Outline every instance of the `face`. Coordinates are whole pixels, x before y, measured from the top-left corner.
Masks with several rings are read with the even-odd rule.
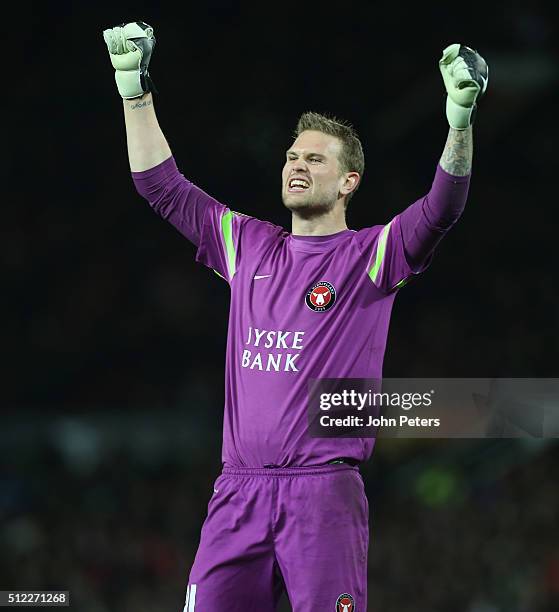
[[[308,218],[322,215],[332,210],[338,199],[352,190],[358,179],[357,173],[342,173],[338,159],[342,145],[339,139],[321,132],[308,130],[301,133],[286,153],[286,160],[282,173],[282,197],[284,205],[293,212]]]

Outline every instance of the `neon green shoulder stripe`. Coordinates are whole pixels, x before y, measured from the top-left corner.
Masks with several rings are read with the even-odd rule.
[[[232,279],[236,270],[235,266],[236,264],[236,253],[233,238],[233,230],[232,225],[234,214],[231,210],[222,216],[221,227],[227,256],[227,260],[229,272],[229,278]]]
[[[378,274],[384,258],[386,246],[388,235],[392,221],[390,221],[382,230],[378,241],[375,261],[368,273],[372,281],[376,282]]]

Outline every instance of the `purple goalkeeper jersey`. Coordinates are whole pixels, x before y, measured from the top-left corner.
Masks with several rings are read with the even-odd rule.
[[[328,236],[297,236],[274,224],[233,211],[184,178],[172,156],[158,166],[132,175],[138,193],[143,196],[157,213],[197,246],[196,260],[214,270],[230,284],[231,295],[225,373],[225,403],[222,460],[227,467],[287,467],[320,465],[341,457],[361,462],[371,457],[374,438],[311,437],[307,430],[307,384],[310,378],[381,378],[392,304],[398,291],[411,277],[428,267],[436,244],[459,217],[466,201],[470,177],[452,176],[438,165],[430,192],[387,223],[358,230],[347,229]]]

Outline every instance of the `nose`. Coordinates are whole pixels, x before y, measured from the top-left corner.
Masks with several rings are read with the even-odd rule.
[[[292,171],[299,171],[301,170],[306,171],[307,169],[307,165],[305,161],[301,158],[297,158],[297,159],[293,161],[292,167]]]

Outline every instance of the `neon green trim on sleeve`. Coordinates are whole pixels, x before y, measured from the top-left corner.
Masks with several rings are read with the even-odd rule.
[[[390,227],[392,220],[382,230],[378,241],[375,261],[368,273],[372,281],[376,283],[377,277],[384,258],[387,240]]]
[[[217,275],[224,280],[228,280],[226,279],[216,270],[212,268],[216,275]]]
[[[398,282],[392,289],[393,290],[399,289],[406,285],[407,283],[410,279],[410,277],[406,277]]]
[[[227,257],[227,261],[229,272],[229,278],[232,279],[235,273],[236,269],[235,270],[236,253],[233,241],[233,231],[232,224],[234,213],[231,210],[222,216],[221,227],[226,251]]]

